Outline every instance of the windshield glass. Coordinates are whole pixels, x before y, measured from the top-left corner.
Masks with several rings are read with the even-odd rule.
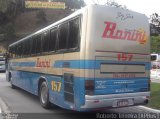
[[[153,61],[157,60],[157,55],[151,55],[151,61]]]

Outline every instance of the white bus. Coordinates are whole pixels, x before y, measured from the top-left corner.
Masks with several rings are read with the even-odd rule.
[[[79,111],[83,111],[104,109],[130,106],[147,104],[150,96],[150,53],[149,24],[148,19],[145,15],[131,11],[112,7],[97,5],[91,5],[79,10],[67,17],[16,42],[9,46],[9,52],[10,56],[9,61],[9,66],[7,76],[11,82],[12,87],[19,87],[35,95],[39,96],[41,105],[46,109],[51,103],[59,106],[63,108]]]

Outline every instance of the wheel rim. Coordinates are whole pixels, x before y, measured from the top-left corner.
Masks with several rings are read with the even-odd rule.
[[[48,96],[48,91],[47,87],[42,87],[41,92],[41,100],[43,104],[47,102]]]

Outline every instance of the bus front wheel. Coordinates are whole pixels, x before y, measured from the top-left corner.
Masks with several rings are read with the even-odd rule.
[[[42,82],[41,87],[40,85],[40,90],[39,95],[40,103],[42,106],[43,107],[47,109],[50,107],[49,96],[49,90],[46,82]]]
[[[12,89],[16,89],[17,87],[13,84],[12,79],[11,73],[10,75],[9,73],[9,78],[11,86]]]

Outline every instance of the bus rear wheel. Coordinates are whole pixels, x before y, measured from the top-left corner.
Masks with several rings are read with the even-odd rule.
[[[46,82],[42,82],[40,88],[39,97],[41,106],[47,109],[50,108],[49,95],[49,90]]]

